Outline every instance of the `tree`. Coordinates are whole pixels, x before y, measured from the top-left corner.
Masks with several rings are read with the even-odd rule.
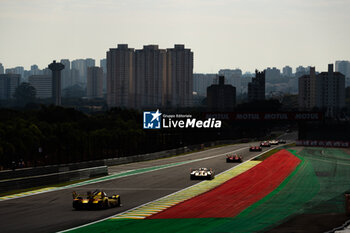
[[[36,95],[36,89],[28,83],[26,82],[24,82],[20,84],[15,91],[14,96],[18,105],[23,106],[27,104],[27,103],[31,103],[35,101]]]

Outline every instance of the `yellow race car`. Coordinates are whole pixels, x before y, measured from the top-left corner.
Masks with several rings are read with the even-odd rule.
[[[88,191],[86,195],[81,195],[77,194],[74,190],[73,195],[73,208],[77,210],[84,209],[106,209],[112,207],[121,206],[121,202],[120,195],[114,195],[110,197],[108,197],[106,193],[104,191],[96,190],[92,192]]]

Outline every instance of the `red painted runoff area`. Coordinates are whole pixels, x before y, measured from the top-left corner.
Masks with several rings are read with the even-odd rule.
[[[296,167],[300,163],[300,159],[289,152],[285,150],[281,150],[254,167],[238,176],[230,180],[210,191],[188,200],[163,211],[148,217],[148,219],[188,218],[215,218],[232,217],[238,214],[249,206],[261,199],[274,190]]]

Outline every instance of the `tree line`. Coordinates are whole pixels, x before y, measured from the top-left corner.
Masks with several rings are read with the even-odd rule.
[[[87,114],[72,108],[66,108],[58,106],[33,104],[24,108],[10,109],[0,108],[0,169],[9,169],[14,163],[27,167],[43,165],[71,163],[85,161],[120,157],[148,153],[219,140],[260,137],[266,135],[272,127],[284,126],[286,122],[263,122],[244,122],[224,121],[220,129],[177,129],[143,130],[143,115],[141,111],[129,109],[113,108],[107,111]],[[167,113],[190,113],[194,118],[201,119],[204,109],[197,109],[169,109]],[[269,103],[266,109],[278,111],[279,106]],[[241,105],[240,110],[250,110],[250,106]]]
[[[0,109],[0,166],[3,168],[9,168],[13,162],[24,161],[25,166],[34,166],[52,164],[68,163],[122,156],[126,156],[140,152],[141,150],[140,146],[143,142],[145,135],[142,129],[141,114],[135,111],[129,110],[115,109],[108,112],[90,116],[70,108],[43,105],[38,110],[22,110]]]
[[[143,130],[142,112],[135,110],[116,108],[103,112],[88,115],[74,109],[50,105],[50,106],[42,105],[38,108],[30,109],[0,109],[0,169],[10,169],[14,162],[20,166],[29,167],[43,165],[60,164],[119,157],[148,153],[175,148],[204,141],[214,140],[224,135],[208,130],[205,134],[203,131],[174,129],[174,130]]]

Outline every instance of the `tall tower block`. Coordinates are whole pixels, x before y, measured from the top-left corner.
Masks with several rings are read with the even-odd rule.
[[[56,60],[54,60],[53,63],[49,64],[48,68],[52,71],[52,95],[53,103],[56,105],[61,105],[61,70],[63,70],[65,66],[61,63],[56,63]]]

